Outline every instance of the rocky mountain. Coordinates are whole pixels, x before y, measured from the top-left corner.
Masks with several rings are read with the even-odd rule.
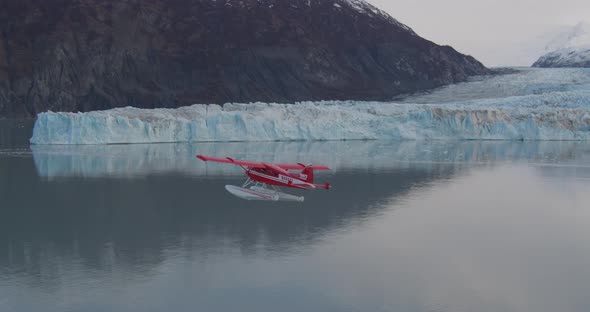
[[[581,22],[574,26],[563,31],[547,44],[544,54],[531,66],[536,67],[590,67],[590,23]]]
[[[439,86],[464,80],[469,76],[489,73],[487,69],[474,58],[460,54],[451,47],[437,45],[420,37],[409,28],[363,0],[26,0],[8,0],[0,2],[0,116],[33,116],[42,111],[85,111],[127,106],[147,108],[160,107],[175,107],[198,103],[248,102],[256,101],[279,102],[332,99],[369,100],[387,99],[395,95]]]
[[[553,51],[542,56],[531,66],[535,67],[550,68],[552,67],[561,68],[590,68],[590,45],[585,47],[567,48]]]

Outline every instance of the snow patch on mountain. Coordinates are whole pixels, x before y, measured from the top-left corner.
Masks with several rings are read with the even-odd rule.
[[[533,67],[590,67],[590,24],[585,22],[581,22],[571,28],[562,32],[549,42],[545,48],[545,54],[540,57],[533,65]]]
[[[562,49],[548,53],[539,58],[533,65],[533,67],[577,67],[590,68],[590,45],[587,46]]]
[[[386,19],[405,30],[413,34],[415,34],[413,30],[408,26],[400,22],[391,16],[391,15],[384,11],[371,4],[365,0],[339,0],[356,10],[357,12],[370,15],[371,16],[379,16]],[[335,2],[335,7],[337,4]]]

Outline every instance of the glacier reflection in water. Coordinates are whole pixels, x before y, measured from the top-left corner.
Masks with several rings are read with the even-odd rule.
[[[462,142],[378,141],[329,141],[325,142],[278,142],[163,144],[62,146],[31,146],[37,171],[40,176],[50,178],[72,176],[97,177],[108,176],[129,177],[162,173],[177,173],[196,176],[219,175],[242,175],[241,169],[232,166],[200,162],[194,155],[200,154],[248,160],[281,163],[308,163],[325,164],[336,170],[394,169],[420,165],[428,166],[434,163],[467,163],[472,164],[521,160],[547,162],[579,160],[590,152],[589,144],[574,142],[486,142],[466,141]]]

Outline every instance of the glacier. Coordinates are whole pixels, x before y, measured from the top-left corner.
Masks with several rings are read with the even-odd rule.
[[[248,104],[230,103],[223,105],[195,105],[174,109],[139,109],[130,107],[84,113],[45,112],[38,115],[30,143],[35,144],[100,144],[194,142],[356,140],[575,140],[585,141],[590,139],[590,71],[586,69],[566,70],[539,69],[535,70],[524,70],[520,75],[525,75],[525,79],[503,82],[507,84],[518,82],[521,86],[498,97],[475,98],[471,96],[456,102],[432,103],[433,94],[449,92],[454,86],[430,94],[430,102],[421,104],[408,102],[415,98],[406,99],[403,103],[343,101],[301,102],[296,104],[252,103]],[[481,82],[467,83],[468,88],[482,90]],[[549,83],[546,77],[563,77],[555,84]],[[499,80],[487,79],[490,86]]]

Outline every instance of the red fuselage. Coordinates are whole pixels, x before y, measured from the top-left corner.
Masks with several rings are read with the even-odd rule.
[[[299,173],[283,172],[277,172],[274,170],[267,168],[250,168],[245,172],[251,179],[265,184],[274,185],[293,188],[306,189],[324,188],[328,189],[330,184],[323,185],[319,185],[313,184],[313,181],[309,182],[306,182],[307,176],[303,174]]]
[[[206,162],[209,161],[219,163],[233,164],[242,167],[250,179],[259,182],[270,185],[282,186],[286,187],[304,189],[314,189],[318,188],[325,189],[330,189],[330,184],[314,184],[314,171],[319,170],[331,170],[327,167],[322,165],[305,165],[300,163],[294,164],[278,164],[237,160],[227,157],[225,158],[197,155],[198,158]],[[287,170],[302,170],[298,173],[290,172]]]

